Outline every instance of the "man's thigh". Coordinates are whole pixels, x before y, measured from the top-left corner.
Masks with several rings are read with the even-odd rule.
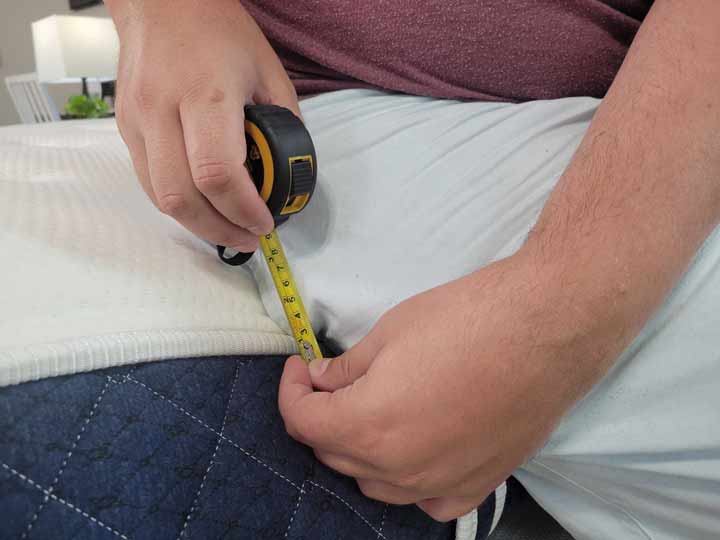
[[[601,384],[570,413],[541,452],[518,473],[519,479],[569,531],[579,538],[605,539],[634,538],[704,540],[720,536],[720,406],[720,232],[718,229],[708,240],[670,296]]]
[[[345,349],[358,341],[387,309],[413,294],[444,283],[513,253],[522,243],[588,127],[598,101],[582,98],[522,104],[460,103],[352,90],[322,96],[303,102],[303,114],[317,146],[320,168],[318,191],[308,210],[280,230],[316,329],[336,339]],[[720,437],[718,383],[720,368],[720,241],[715,234],[671,296],[601,385],[572,411],[537,458],[518,474],[537,500],[580,539],[641,538],[707,538],[720,529],[716,509],[720,507]],[[261,260],[252,263],[267,310],[279,324],[285,324],[282,311]]]

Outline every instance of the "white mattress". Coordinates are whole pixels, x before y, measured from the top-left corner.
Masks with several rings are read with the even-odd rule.
[[[0,385],[122,364],[174,357],[291,352],[295,343],[266,315],[253,280],[246,271],[219,262],[213,249],[155,210],[137,184],[127,152],[112,119],[27,126],[13,126],[0,129],[0,371]]]

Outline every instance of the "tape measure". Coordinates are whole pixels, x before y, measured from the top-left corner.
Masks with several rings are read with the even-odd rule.
[[[247,156],[245,164],[262,199],[266,202],[277,227],[291,216],[303,210],[311,199],[317,179],[317,161],[313,142],[302,121],[286,108],[270,105],[245,107],[245,128],[247,144]],[[308,362],[322,355],[282,246],[277,230],[260,238],[260,246],[301,356]],[[224,257],[225,247],[218,245],[218,253],[222,261],[231,265],[242,265],[254,254],[240,253],[228,258]]]

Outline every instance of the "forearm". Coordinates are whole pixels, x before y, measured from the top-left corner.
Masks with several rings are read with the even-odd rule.
[[[720,4],[712,0],[685,2],[664,0],[657,2],[638,35],[613,86],[600,107],[574,159],[551,196],[527,244],[541,272],[549,271],[560,284],[567,310],[584,322],[584,335],[610,337],[619,351],[608,351],[609,362],[635,336],[683,272],[705,238],[720,221],[720,43],[717,30],[720,19]]]

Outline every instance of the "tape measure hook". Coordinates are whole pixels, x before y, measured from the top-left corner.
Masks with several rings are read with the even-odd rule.
[[[316,359],[315,352],[312,344],[307,341],[303,340],[301,344],[302,349],[304,352],[303,356],[308,362]]]

